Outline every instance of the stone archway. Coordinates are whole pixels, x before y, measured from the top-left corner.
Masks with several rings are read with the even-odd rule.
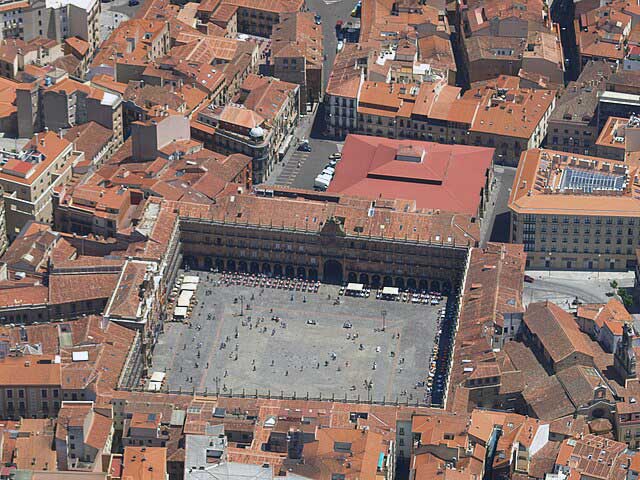
[[[405,282],[403,278],[401,277],[397,277],[395,281],[395,286],[402,290],[403,289],[405,288]]]
[[[310,268],[308,274],[308,279],[312,281],[317,281],[318,277],[318,273],[317,269],[313,268]]]
[[[189,255],[185,255],[184,257],[183,255],[183,263],[185,267],[192,268],[197,268],[197,259],[193,256]]]
[[[424,279],[420,279],[418,285],[419,290],[424,291],[428,291],[429,289],[429,285],[428,280]]]
[[[211,270],[213,267],[213,258],[209,256],[208,256],[204,258],[204,268],[207,270]]]
[[[369,277],[367,274],[363,273],[361,273],[359,279],[361,284],[366,285],[370,284],[369,283]]]
[[[234,260],[228,260],[227,263],[227,270],[231,272],[235,272],[236,270],[236,264]]]
[[[247,263],[244,261],[240,261],[238,264],[238,269],[240,273],[246,273],[248,269],[247,267]]]
[[[258,274],[260,271],[260,267],[258,263],[256,262],[251,262],[250,267],[250,272],[253,274]]]
[[[298,278],[305,279],[306,279],[306,269],[303,267],[298,267],[297,270],[296,274]]]
[[[357,274],[354,272],[349,272],[347,281],[350,283],[357,283]]]
[[[276,264],[273,269],[274,276],[279,277],[281,277],[283,273],[283,269],[281,264]]]
[[[343,282],[343,267],[341,263],[336,260],[332,259],[325,261],[323,271],[323,280],[325,283],[340,284]]]
[[[383,280],[383,286],[393,286],[393,278],[390,276],[385,276]]]
[[[285,269],[285,276],[289,278],[293,278],[295,275],[295,270],[293,266],[289,265],[287,265]]]
[[[440,290],[440,282],[436,280],[435,280],[431,282],[431,291],[439,292]]]
[[[270,274],[271,276],[271,265],[268,263],[263,263],[262,268],[262,273],[269,276]]]
[[[414,290],[418,289],[417,288],[417,284],[415,279],[413,278],[409,278],[407,281],[406,286],[407,284],[407,289]]]
[[[374,288],[379,288],[381,284],[381,279],[379,275],[373,275],[371,279],[371,286]]]
[[[223,271],[224,269],[224,261],[221,259],[219,258],[215,260],[216,269],[219,271]]]

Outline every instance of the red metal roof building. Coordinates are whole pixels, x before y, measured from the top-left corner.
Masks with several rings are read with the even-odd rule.
[[[416,201],[416,209],[449,211],[482,216],[491,180],[491,168],[493,149],[466,145],[452,145],[410,140],[397,140],[374,136],[348,135],[342,151],[342,159],[336,168],[335,175],[328,189],[329,192],[374,199],[381,198],[398,198]]]

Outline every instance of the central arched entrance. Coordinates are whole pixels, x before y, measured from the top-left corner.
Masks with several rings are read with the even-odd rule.
[[[343,282],[343,268],[341,263],[335,260],[327,260],[324,264],[323,276],[323,280],[325,283],[340,284]]]

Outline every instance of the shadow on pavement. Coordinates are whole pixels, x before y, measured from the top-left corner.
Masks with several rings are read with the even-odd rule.
[[[496,215],[492,231],[490,237],[490,241],[495,242],[509,242],[509,233],[510,229],[509,225],[510,221],[510,212],[504,212]]]

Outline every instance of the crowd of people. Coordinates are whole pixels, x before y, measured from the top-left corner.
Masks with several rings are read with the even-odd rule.
[[[277,276],[272,277],[265,274],[257,273],[258,274],[250,273],[225,272],[217,282],[217,286],[234,286],[232,285],[242,286],[264,288],[271,288],[284,290],[317,293],[321,282],[299,278],[288,278]]]

